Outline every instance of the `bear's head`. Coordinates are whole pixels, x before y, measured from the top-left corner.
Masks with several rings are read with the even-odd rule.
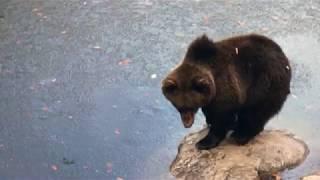
[[[211,72],[210,66],[201,59],[205,60],[212,57],[214,55],[215,51],[213,42],[206,37],[207,36],[202,36],[191,43],[189,47],[186,55],[182,63],[177,66],[174,70],[172,70],[162,82],[162,91],[165,97],[170,101],[180,114],[184,127],[188,128],[191,127],[194,121],[194,117],[199,108],[203,107],[209,104],[215,96],[216,90],[214,78]]]

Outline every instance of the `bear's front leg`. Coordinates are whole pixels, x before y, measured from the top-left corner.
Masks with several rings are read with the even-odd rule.
[[[199,150],[207,150],[215,147],[219,145],[219,144],[223,139],[223,137],[220,137],[215,135],[213,130],[209,126],[209,131],[207,135],[208,136],[206,136],[197,143],[196,146]]]
[[[228,112],[229,113],[213,114],[206,114],[205,112],[206,118],[206,120],[208,124],[209,131],[206,137],[205,137],[199,141],[196,145],[196,147],[200,150],[207,150],[215,147],[219,145],[220,143],[225,137],[227,133],[233,125],[235,118],[234,113]]]

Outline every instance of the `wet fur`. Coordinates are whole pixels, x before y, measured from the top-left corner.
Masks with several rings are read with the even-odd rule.
[[[266,37],[260,35],[250,34],[252,35],[239,36],[216,42],[208,39],[205,35],[194,40],[189,47],[185,57],[181,64],[176,67],[163,81],[163,93],[167,98],[179,111],[184,108],[195,109],[201,108],[206,118],[206,121],[210,129],[208,135],[197,144],[198,149],[208,149],[217,146],[225,137],[229,130],[234,130],[232,137],[240,144],[244,144],[261,132],[268,120],[280,111],[290,91],[291,69],[287,58],[280,47],[273,41]],[[209,94],[195,93],[190,84],[194,78],[203,77],[209,81],[208,87],[211,88]],[[173,79],[177,86],[178,90],[173,93],[166,90],[165,85],[168,79]]]

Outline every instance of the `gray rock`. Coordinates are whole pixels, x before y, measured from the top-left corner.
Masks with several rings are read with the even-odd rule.
[[[200,151],[194,146],[200,139],[206,135],[207,129],[200,130],[201,131],[187,135],[179,146],[177,155],[170,167],[171,174],[178,179],[189,180],[190,179],[215,180],[232,180],[236,179],[247,180],[254,180],[259,179],[263,176],[264,178],[280,172],[286,169],[294,168],[303,162],[309,153],[308,147],[303,141],[298,139],[294,135],[284,131],[276,130],[268,130],[263,132],[246,145],[242,146],[236,145],[231,139],[227,139],[214,149]]]
[[[320,171],[318,171],[310,175],[302,177],[301,180],[320,180]]]

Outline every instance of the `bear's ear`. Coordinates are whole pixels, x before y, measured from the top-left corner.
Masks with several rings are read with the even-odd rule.
[[[216,48],[214,42],[211,40],[204,34],[193,41],[190,45],[187,51],[186,57],[187,59],[198,60],[202,60],[212,58],[216,53]]]

